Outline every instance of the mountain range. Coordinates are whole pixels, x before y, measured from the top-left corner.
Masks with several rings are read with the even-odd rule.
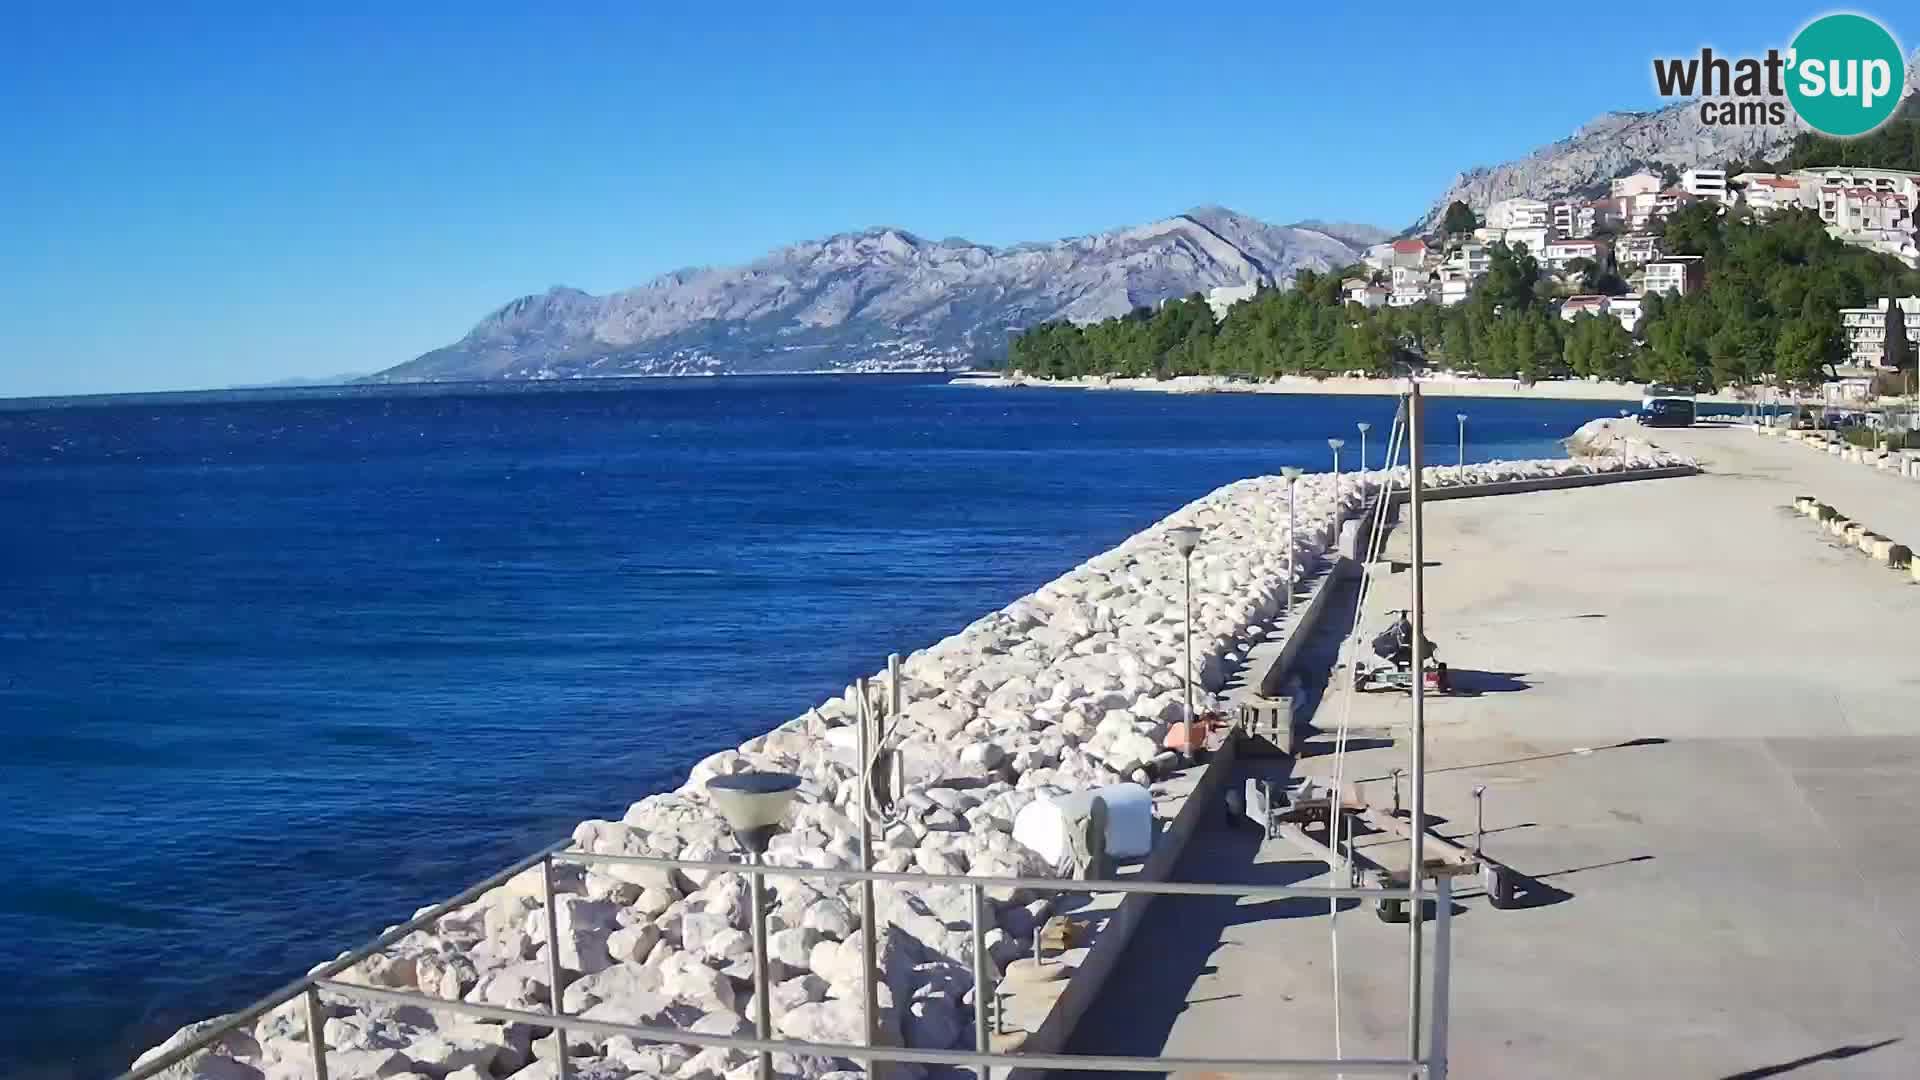
[[[960,239],[928,240],[896,227],[873,228],[780,248],[745,266],[680,269],[632,289],[599,296],[565,286],[514,300],[485,317],[460,340],[372,376],[369,382],[824,371],[951,370],[990,363],[1002,356],[1010,333],[1039,322],[1063,319],[1086,323],[1213,287],[1286,286],[1301,269],[1321,271],[1358,262],[1364,248],[1393,234],[1374,225],[1310,220],[1275,226],[1215,205],[1152,222],[1056,241],[996,247]],[[1802,128],[1717,126],[1702,123],[1697,102],[1681,102],[1652,112],[1607,112],[1568,136],[1519,159],[1462,173],[1407,232],[1429,231],[1454,199],[1481,211],[1509,196],[1552,198],[1602,194],[1609,179],[1645,168],[1683,168],[1778,157]],[[1920,83],[1919,59],[1908,71],[1908,91]]]
[[[1002,355],[1009,332],[1047,320],[1095,321],[1210,287],[1286,284],[1302,269],[1325,270],[1358,261],[1358,246],[1387,234],[1371,225],[1274,226],[1220,207],[1205,207],[1143,225],[1051,242],[994,247],[957,239],[930,241],[898,228],[875,228],[781,248],[746,266],[678,270],[635,288],[599,297],[565,286],[515,300],[487,316],[461,340],[371,377],[383,381],[818,371],[952,370],[982,364]]]
[[[1551,198],[1605,195],[1608,180],[1643,169],[1717,167],[1736,161],[1778,160],[1797,136],[1808,130],[1791,107],[1784,110],[1790,122],[1777,126],[1725,126],[1702,123],[1699,101],[1687,100],[1650,112],[1616,111],[1596,117],[1569,136],[1507,163],[1473,168],[1461,174],[1408,231],[1416,233],[1433,230],[1452,201],[1464,201],[1479,214],[1494,202],[1513,197]],[[1920,86],[1920,55],[1918,51],[1908,65],[1904,93],[1911,96]]]

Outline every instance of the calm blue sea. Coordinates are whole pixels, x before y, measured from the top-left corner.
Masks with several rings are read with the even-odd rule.
[[[697,758],[775,725],[885,661],[951,632],[1221,484],[1290,464],[1325,468],[1327,439],[1370,419],[1377,458],[1391,399],[974,390],[923,377],[787,377],[158,396],[53,407],[0,403],[0,867],[0,1076],[106,1076],[180,1024],[233,1007],[541,844],[677,780]],[[1559,456],[1557,440],[1613,404],[1471,402],[1469,457]],[[1436,460],[1452,461],[1455,402],[1435,404]]]

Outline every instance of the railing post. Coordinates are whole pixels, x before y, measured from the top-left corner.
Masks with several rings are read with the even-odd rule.
[[[562,968],[558,952],[557,906],[555,896],[553,859],[550,855],[542,858],[541,865],[546,918],[550,1013],[557,1018],[563,1015],[563,993]],[[570,1075],[566,1031],[556,1024],[554,1028],[556,1073],[559,1080],[567,1080]]]
[[[762,855],[754,854],[749,869],[754,963],[755,1026],[757,1037],[762,1040],[771,1040],[769,960],[767,942],[767,907],[763,874],[759,871]],[[757,1055],[757,1080],[773,1080],[771,1053],[762,1049]]]
[[[1451,877],[1438,876],[1435,882],[1436,923],[1434,937],[1434,970],[1432,983],[1431,1026],[1428,1048],[1428,1075],[1431,1080],[1446,1080],[1448,1061],[1448,1033],[1450,994],[1450,963]]]
[[[323,1022],[318,989],[309,985],[305,993],[307,1035],[312,1054],[314,1080],[328,1080],[326,1050],[323,1029]]]
[[[972,935],[976,1038],[976,1051],[983,1054],[991,1052],[989,1021],[992,991],[985,941],[985,926],[989,910],[983,886],[975,884],[970,887],[973,908]],[[979,1080],[991,1080],[991,1067],[983,1064],[978,1069]]]
[[[859,765],[856,796],[860,849],[860,870],[871,871],[874,863],[871,810],[872,797],[870,767],[875,747],[865,677],[856,681],[858,697],[857,713]],[[876,1045],[878,1029],[878,999],[874,976],[877,960],[877,941],[875,887],[873,879],[864,877],[859,884],[862,962],[861,990],[864,1044],[870,1047]],[[866,1065],[870,1075],[877,1075],[876,1062],[868,1058]]]

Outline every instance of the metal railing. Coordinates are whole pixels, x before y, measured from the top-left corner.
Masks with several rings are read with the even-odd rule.
[[[1107,1072],[1195,1072],[1421,1077],[1443,1080],[1446,1076],[1451,896],[1449,879],[1436,877],[1432,892],[1411,888],[1242,885],[1159,881],[984,877],[664,858],[573,850],[568,840],[550,845],[388,930],[369,942],[225,1017],[190,1040],[122,1074],[117,1080],[144,1080],[213,1045],[226,1034],[303,995],[314,1080],[329,1080],[321,994],[367,1002],[409,1006],[467,1017],[555,1029],[556,1070],[561,1080],[570,1076],[567,1033],[618,1036],[649,1042],[732,1049],[759,1055],[763,1077],[773,1053],[891,1062],[972,1067],[986,1080],[992,1069],[1070,1069]],[[1433,1001],[1425,1056],[1405,1058],[1200,1058],[997,1052],[990,1050],[990,976],[985,943],[989,889],[1069,893],[1103,893],[1250,899],[1405,900],[1414,919],[1421,919],[1421,902],[1431,896],[1435,910]],[[773,1038],[768,1019],[765,932],[754,933],[757,1011],[754,1036],[725,1035],[585,1018],[565,1013],[553,868],[556,862],[619,864],[685,872],[746,874],[758,894],[764,876],[817,878],[830,881],[964,886],[972,893],[975,1049],[971,1051],[918,1049],[876,1043],[851,1044]],[[338,976],[416,931],[428,927],[485,892],[536,866],[541,867],[549,977],[550,1012],[500,1007],[342,981]],[[863,992],[870,995],[875,973],[871,965],[863,973]],[[764,930],[765,906],[756,904],[757,930]]]

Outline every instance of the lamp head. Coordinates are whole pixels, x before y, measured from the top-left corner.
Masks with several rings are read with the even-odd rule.
[[[1178,552],[1183,558],[1190,557],[1197,547],[1201,537],[1201,531],[1198,527],[1185,526],[1168,529],[1168,538]]]
[[[1370,422],[1363,422],[1365,421],[1357,423],[1358,430],[1363,434],[1364,434],[1370,431],[1372,426]]]
[[[1345,444],[1343,439],[1339,438],[1328,438],[1327,443],[1330,449],[1337,450],[1343,448]]]
[[[1302,468],[1291,466],[1286,466],[1281,469],[1281,475],[1290,483],[1298,480],[1303,473]]]
[[[797,791],[801,778],[794,774],[768,771],[748,771],[714,778],[707,783],[707,790],[717,808],[733,830],[754,854],[765,853],[768,842],[778,829]]]
[[[1467,414],[1463,413],[1458,413],[1456,416],[1457,421],[1464,424],[1468,418]]]

